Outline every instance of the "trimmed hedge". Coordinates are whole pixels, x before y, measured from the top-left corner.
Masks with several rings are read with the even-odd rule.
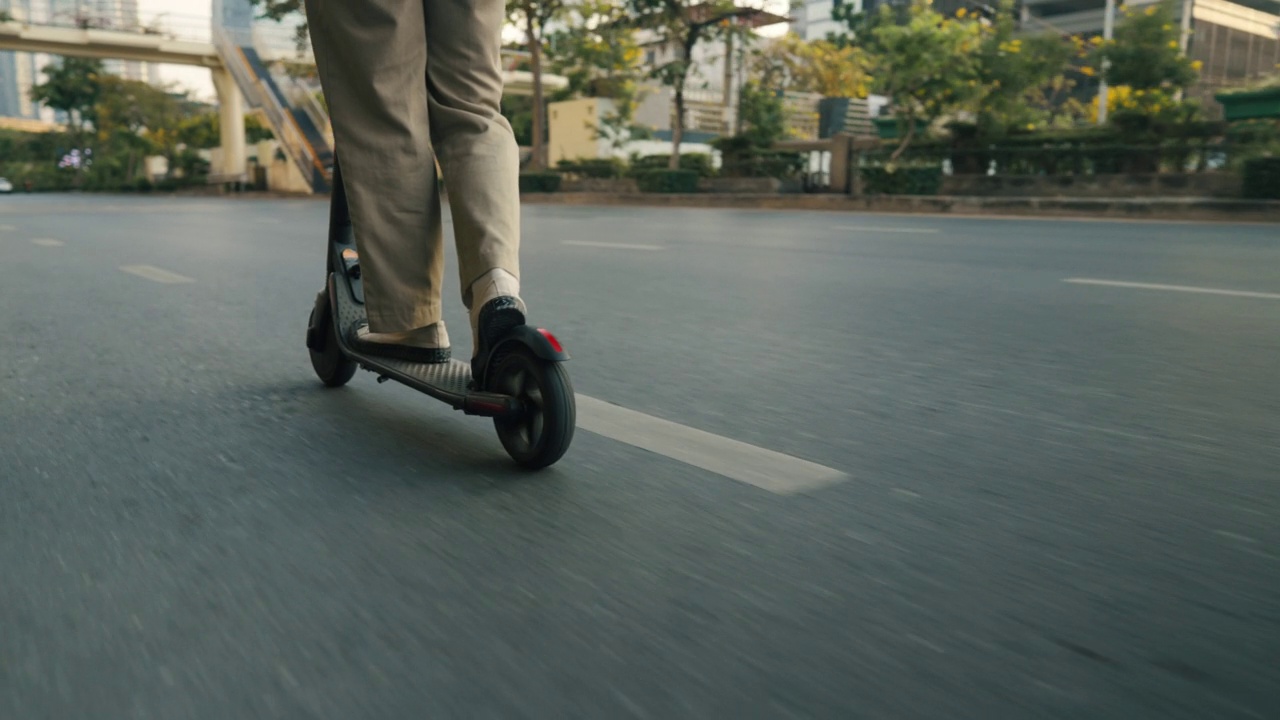
[[[627,166],[622,160],[615,158],[603,158],[599,159],[586,159],[575,161],[562,160],[556,165],[559,172],[584,178],[601,179],[614,179],[626,177],[627,171]]]
[[[1251,159],[1245,162],[1243,168],[1243,196],[1250,199],[1259,199],[1280,200],[1280,157],[1260,157]]]
[[[700,178],[697,172],[690,170],[648,170],[635,175],[636,182],[641,192],[689,194],[697,192]]]
[[[942,170],[937,167],[913,167],[897,168],[892,172],[882,167],[862,168],[863,191],[868,194],[901,195],[937,195],[942,182]]]
[[[698,153],[680,154],[679,164],[682,171],[692,171],[700,177],[714,177],[716,172],[710,155]],[[670,162],[670,155],[653,155],[633,159],[631,167],[632,176],[638,179],[640,174],[654,170],[667,170]]]
[[[519,188],[521,193],[553,193],[558,191],[561,185],[562,177],[558,172],[538,172],[536,173],[522,173],[519,178]]]

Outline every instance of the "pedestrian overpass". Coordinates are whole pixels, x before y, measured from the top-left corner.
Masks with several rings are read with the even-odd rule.
[[[221,160],[210,176],[213,182],[246,181],[246,144],[243,119],[247,106],[262,112],[284,151],[313,192],[326,192],[330,186],[333,163],[333,140],[328,115],[320,99],[319,84],[289,70],[315,64],[307,44],[298,42],[288,27],[276,23],[256,21],[248,0],[212,0],[212,19],[172,17],[145,26],[101,5],[63,9],[64,3],[33,0],[22,10],[9,10],[10,19],[0,22],[0,50],[202,67],[210,70],[219,101]],[[532,74],[515,69],[520,53],[504,53],[507,94],[531,94]],[[563,76],[543,75],[547,89],[560,89],[568,83]]]

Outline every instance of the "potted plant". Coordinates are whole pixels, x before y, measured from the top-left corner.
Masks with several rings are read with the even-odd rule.
[[[1280,118],[1280,73],[1253,85],[1216,94],[1215,99],[1224,106],[1226,120],[1235,121],[1265,118]]]

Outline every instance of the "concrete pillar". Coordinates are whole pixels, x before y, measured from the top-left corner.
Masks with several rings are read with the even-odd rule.
[[[246,180],[246,139],[244,123],[244,103],[242,95],[232,75],[225,69],[211,69],[213,82],[217,92],[220,107],[219,116],[222,167],[214,169],[215,173],[222,176],[225,182]]]
[[[855,171],[851,170],[852,136],[841,133],[830,138],[831,157],[829,165],[829,180],[830,190],[835,193],[846,194],[852,194],[851,176]]]

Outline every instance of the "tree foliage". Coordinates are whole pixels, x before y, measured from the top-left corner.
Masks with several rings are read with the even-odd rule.
[[[870,92],[869,58],[863,48],[853,44],[843,44],[830,40],[805,41],[793,32],[763,46],[755,51],[751,69],[764,85],[793,91],[816,93],[826,97],[854,97],[865,98]]]
[[[738,5],[732,0],[627,0],[630,25],[647,31],[655,37],[659,46],[671,50],[671,57],[655,66],[650,76],[673,89],[675,103],[672,130],[673,150],[670,157],[669,169],[678,171],[680,147],[683,138],[686,88],[693,65],[693,51],[701,42],[723,40],[732,35],[744,40],[748,33],[745,26],[735,21],[755,14],[760,9]]]
[[[982,26],[977,22],[948,18],[935,11],[928,0],[913,0],[906,9],[881,6],[878,19],[873,23],[865,41],[871,56],[875,89],[889,98],[898,117],[907,127],[902,140],[891,159],[896,161],[919,132],[946,115],[970,108],[983,96],[983,76],[979,51],[982,46]]]
[[[642,100],[639,82],[643,74],[640,62],[643,55],[636,39],[636,31],[626,20],[623,7],[609,0],[585,0],[570,7],[564,17],[564,26],[548,37],[548,54],[553,71],[567,78],[568,86],[564,93],[567,97],[587,97],[606,98],[612,101],[614,109],[602,118],[595,132],[616,148],[624,146],[635,134],[634,115],[637,104]]]
[[[32,88],[30,96],[33,101],[66,113],[73,128],[78,132],[94,119],[94,111],[101,93],[101,79],[104,73],[102,64],[100,60],[68,57],[44,67],[46,81]]]
[[[778,90],[767,87],[756,81],[747,83],[740,91],[740,111],[744,129],[742,136],[754,146],[760,148],[767,148],[784,136],[786,128],[786,119],[785,108]]]
[[[977,56],[979,72],[978,82],[982,91],[977,113],[978,125],[986,135],[997,135],[1014,130],[1035,130],[1049,125],[1055,116],[1054,108],[1068,99],[1064,93],[1071,88],[1064,74],[1075,51],[1071,42],[1052,32],[1026,35],[1018,33],[1017,7],[1013,0],[1002,0],[986,22],[979,22],[982,39]],[[958,19],[965,20],[967,12],[960,10]]]
[[[549,25],[565,13],[565,0],[506,0],[507,18],[524,33],[525,46],[530,54],[530,63],[532,75],[532,169],[539,170],[546,168],[546,123],[544,90],[542,79],[546,37]]]
[[[249,0],[250,6],[262,8],[262,17],[273,20],[279,21],[288,17],[305,13],[304,0]]]
[[[1098,54],[1100,59],[1106,62],[1105,78],[1110,85],[1126,86],[1135,90],[1162,90],[1173,92],[1184,90],[1198,78],[1198,65],[1182,54],[1180,42],[1181,31],[1173,0],[1162,0],[1158,4],[1146,6],[1143,10],[1122,9],[1122,17],[1115,29],[1113,40],[1102,44]]]

